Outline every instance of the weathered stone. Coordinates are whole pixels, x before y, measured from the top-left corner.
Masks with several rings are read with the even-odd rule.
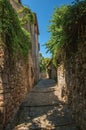
[[[86,64],[83,64],[83,69],[86,69]]]
[[[0,89],[0,94],[3,94],[4,90],[2,89]]]
[[[77,125],[83,130],[85,130],[86,128],[86,118],[85,120],[86,116],[86,113],[83,112],[86,110],[85,106],[86,106],[86,78],[85,80],[86,76],[86,44],[85,40],[82,45],[82,42],[79,42],[78,45],[78,50],[73,58],[73,56],[70,57],[70,59],[66,58],[65,59],[65,63],[61,58],[61,62],[59,64],[57,71],[58,83],[58,87],[59,85],[61,92],[60,90],[61,95],[60,93],[61,99],[62,99],[67,102],[68,102],[69,106],[70,109],[76,122],[77,122]],[[63,64],[63,69],[61,69],[62,67],[62,62]],[[70,51],[69,53],[71,53]],[[65,69],[65,73],[64,71]],[[67,100],[64,100],[65,99]]]
[[[4,106],[4,102],[2,101],[0,101],[0,107],[3,107]]]
[[[3,94],[0,94],[0,101],[4,101],[4,99]]]
[[[4,107],[0,107],[0,113],[3,113],[4,111]]]

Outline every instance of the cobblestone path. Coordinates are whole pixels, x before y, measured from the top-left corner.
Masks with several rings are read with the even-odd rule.
[[[59,93],[57,88],[58,88],[55,83],[55,81],[49,79],[45,79],[43,80],[42,80],[35,86],[22,104],[18,113],[17,121],[16,126],[12,129],[15,130],[78,130],[75,126],[70,114],[68,110],[66,105],[62,102],[60,101],[58,97]]]

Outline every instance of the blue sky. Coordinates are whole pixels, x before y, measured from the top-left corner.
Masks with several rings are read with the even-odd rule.
[[[39,29],[40,33],[39,38],[40,47],[40,51],[44,57],[50,57],[50,56],[49,52],[48,54],[46,54],[46,50],[44,46],[43,46],[49,39],[49,35],[48,31],[49,21],[50,20],[55,7],[60,7],[62,5],[67,4],[71,4],[72,1],[75,1],[73,0],[21,0],[23,5],[28,6],[31,10],[37,14],[38,22]]]

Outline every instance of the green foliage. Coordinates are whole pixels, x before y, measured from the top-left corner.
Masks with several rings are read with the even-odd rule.
[[[13,54],[14,55],[27,57],[28,56],[28,52],[30,47],[30,35],[25,29],[20,26],[20,24],[17,14],[12,7],[9,2],[10,1],[4,0],[0,0],[0,16],[2,20],[1,22],[0,20],[0,32],[3,33],[3,31],[6,37],[6,42],[5,42],[8,48]]]
[[[49,31],[51,34],[50,40],[46,43],[46,47],[48,50],[49,51],[52,53],[52,57],[54,65],[56,66],[56,60],[55,60],[57,56],[57,53],[62,46],[63,46],[64,41],[65,37],[64,39],[63,25],[64,21],[64,16],[67,11],[68,7],[67,6],[63,6],[59,8],[55,8],[51,21],[50,20],[51,25],[49,27]]]
[[[46,68],[50,60],[50,58],[44,58],[40,52],[40,71],[42,72],[46,72]]]
[[[52,57],[54,62],[56,61],[57,55],[59,55],[60,52],[61,54],[61,50],[67,47],[72,48],[72,50],[76,49],[77,48],[78,38],[78,34],[80,30],[80,26],[83,25],[84,29],[86,29],[86,0],[81,1],[77,0],[75,0],[75,2],[71,5],[63,6],[59,8],[55,8],[53,15],[52,14],[52,19],[50,20],[50,24],[51,23],[49,27],[50,37],[49,41],[45,44],[48,52],[49,50],[52,54]],[[56,64],[55,62],[54,64]]]
[[[71,44],[77,44],[78,38],[78,32],[80,32],[80,26],[82,25],[86,27],[86,1],[84,0],[79,2],[79,0],[76,0],[74,4],[70,6],[68,6],[68,9],[64,17],[64,25],[63,23],[64,29],[64,33],[66,40],[66,44],[70,45]]]
[[[19,15],[23,14],[23,17],[18,18],[20,19],[21,26],[22,25],[24,25],[28,23],[28,21],[32,23],[34,23],[34,15],[29,8],[25,7],[23,7],[23,9],[18,11],[18,14],[21,14]]]
[[[18,0],[13,0],[17,3],[18,3]]]

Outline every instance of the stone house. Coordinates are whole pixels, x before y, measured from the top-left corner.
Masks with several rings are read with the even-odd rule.
[[[28,53],[28,59],[27,63],[23,57],[16,57],[14,60],[11,53],[7,48],[5,44],[6,40],[6,37],[4,33],[4,37],[0,43],[0,130],[1,130],[5,129],[5,125],[6,127],[8,123],[10,123],[15,115],[15,114],[19,108],[19,106],[22,102],[26,96],[27,94],[33,86],[39,79],[39,61],[38,57],[39,53],[39,48],[38,39],[39,31],[38,26],[37,17],[35,13],[33,13],[34,21],[33,23],[30,23],[30,21],[28,18],[27,21],[24,25],[21,25],[29,32],[31,37],[30,38],[31,45],[30,49]],[[14,0],[8,0],[14,9],[18,14],[19,16],[19,18],[23,18],[24,14],[20,12],[24,9],[24,8],[20,1]],[[13,20],[15,23],[15,18]],[[1,38],[1,34],[0,36]],[[10,45],[10,42],[9,43]]]
[[[32,36],[31,34],[31,39],[32,43],[31,41],[32,45],[32,51],[31,49],[32,55],[33,64],[34,76],[34,81],[36,84],[39,79],[39,70],[40,72],[39,67],[39,46],[38,39],[39,31],[37,17],[35,12],[34,14],[34,18],[35,22],[32,26],[31,24],[31,32]]]
[[[28,18],[27,24],[26,22],[23,26],[29,33],[30,31],[31,39],[31,48],[29,52],[28,57],[29,58],[28,60],[29,64],[28,62],[29,65],[29,69],[28,67],[29,71],[28,69],[29,73],[29,81],[30,89],[36,82],[37,84],[37,82],[39,79],[39,70],[40,72],[39,67],[39,46],[38,39],[39,31],[37,17],[36,13],[33,13],[34,21],[34,23],[30,23]],[[10,2],[15,10],[17,11],[15,12],[18,12],[22,10],[23,10],[24,7],[22,6],[21,1],[22,0],[18,0],[18,2],[15,2],[15,0],[10,0]],[[25,13],[24,15],[21,11],[20,13],[18,13],[20,18],[24,17]]]

